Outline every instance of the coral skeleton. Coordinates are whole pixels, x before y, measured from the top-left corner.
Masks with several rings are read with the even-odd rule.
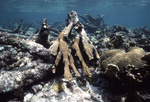
[[[22,21],[24,19],[21,18],[17,24],[16,28],[12,30],[8,29],[0,29],[0,31],[4,32],[13,33],[19,33],[20,27],[21,29]]]
[[[47,18],[43,19],[42,26],[39,33],[38,37],[37,42],[41,44],[45,47],[48,48],[49,46],[48,36],[50,35],[50,27],[47,23],[47,19],[45,19]]]

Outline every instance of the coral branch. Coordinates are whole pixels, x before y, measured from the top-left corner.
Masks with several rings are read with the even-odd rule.
[[[30,40],[26,40],[22,38],[16,37],[13,36],[5,33],[0,32],[0,43],[6,44],[18,47],[31,53],[31,54],[35,54],[46,59],[52,60],[52,57],[50,53],[50,50],[45,48],[41,45],[35,42]]]
[[[15,29],[11,32],[9,33],[18,33],[22,24],[22,20],[24,19],[21,18],[18,23]]]
[[[86,30],[91,33],[96,33],[96,31],[102,30],[100,31],[104,30],[105,27],[106,29],[106,24],[105,24],[103,19],[104,15],[100,16],[101,15],[96,15],[99,17],[95,18],[90,14],[87,14],[85,17],[80,15],[79,16],[84,22],[83,23],[85,27]]]
[[[46,76],[50,74],[51,70],[51,64],[48,64],[50,65],[35,62],[31,62],[33,63],[29,65],[25,65],[27,66],[24,68],[28,70],[18,71],[1,71],[0,74],[0,93],[4,93],[16,90],[21,87],[26,87],[24,86],[30,85],[40,80],[45,78]]]
[[[88,67],[85,62],[81,53],[79,46],[80,36],[78,34],[77,37],[75,39],[73,46],[72,45],[73,48],[76,52],[76,56],[78,56],[78,57],[81,62],[84,69],[88,74],[90,77],[91,75],[91,74],[88,68]]]
[[[68,37],[68,35],[70,32],[73,26],[73,23],[71,23],[65,28],[64,29],[60,34],[58,37],[53,43],[49,49],[50,49],[52,55],[56,55],[57,55],[57,59],[56,57],[55,64],[56,68],[57,67],[61,59],[61,57],[63,57],[64,69],[64,77],[67,79],[72,78],[72,76],[70,72],[69,66],[71,66],[73,69],[76,75],[76,76],[80,76],[77,70],[76,69],[75,65],[74,64],[74,60],[70,52],[68,45],[65,40],[66,37]],[[59,49],[58,56],[57,54],[57,51],[59,47]]]
[[[69,35],[71,28],[72,30],[73,23],[71,23],[66,27],[65,28],[60,34],[58,37],[53,43],[50,47],[49,50],[50,48],[51,54],[55,56],[57,53],[58,48],[60,43],[60,39],[61,39],[63,40],[65,35],[65,37],[68,37],[68,33]]]
[[[90,61],[91,60],[94,59],[93,50],[95,50],[93,49],[93,45],[91,43],[85,32],[86,33],[84,29],[82,29],[81,34],[82,35],[82,43],[83,43],[83,47],[84,47],[84,49],[87,55],[88,55]],[[99,58],[99,56],[97,56]],[[96,53],[97,53],[97,52]],[[97,55],[97,54],[96,54]]]
[[[75,31],[76,29],[81,36],[82,43],[84,48],[84,50],[87,55],[89,59],[90,60],[94,59],[95,55],[96,57],[96,59],[100,59],[99,55],[97,51],[87,36],[86,32],[85,31],[84,27],[81,23],[77,23],[79,24],[76,24],[74,28],[75,28]]]
[[[15,29],[14,30],[6,29],[0,29],[0,31],[4,32],[13,33],[19,33],[20,27],[21,29],[22,21],[24,19],[21,18],[18,23]]]
[[[87,18],[81,15],[78,16],[81,17],[83,19],[84,23],[88,23],[88,22]]]

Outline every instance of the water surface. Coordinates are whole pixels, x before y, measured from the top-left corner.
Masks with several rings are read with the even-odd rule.
[[[1,0],[0,5],[0,25],[4,25],[10,23],[10,22],[14,22],[18,19],[22,17],[23,17],[25,23],[32,22],[41,22],[43,18],[47,18],[49,23],[50,22],[54,22],[58,21],[64,23],[67,15],[67,13],[71,12],[71,10],[75,10],[77,12],[82,15],[89,13],[96,17],[97,14],[101,14],[100,15],[104,14],[105,18],[105,22],[106,22],[108,26],[117,25],[122,25],[129,28],[134,28],[146,25],[150,28],[150,12],[149,14],[150,8],[150,0],[100,0]]]

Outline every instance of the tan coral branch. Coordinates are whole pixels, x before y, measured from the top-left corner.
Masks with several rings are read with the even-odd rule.
[[[88,38],[86,33],[84,29],[82,29],[81,33],[83,46],[85,51],[89,58],[89,60],[90,60],[94,59],[94,55],[93,52],[94,52],[97,59],[99,59],[100,58],[98,53],[94,46],[93,45],[90,41],[89,38]]]
[[[74,71],[76,76],[80,76],[80,75],[77,70],[74,64],[74,60],[70,52],[70,50],[68,46],[68,45],[64,39],[64,37],[68,37],[68,35],[70,32],[73,26],[73,23],[71,23],[66,27],[65,28],[60,34],[57,39],[56,39],[52,45],[49,49],[51,50],[51,54],[53,55],[57,55],[55,62],[55,66],[57,67],[61,59],[62,58],[63,58],[64,68],[64,78],[68,79],[72,78],[72,77],[69,67],[72,67]],[[59,49],[58,56],[57,54],[57,50]]]
[[[67,43],[61,39],[60,40],[60,52],[62,52],[63,59],[64,67],[64,77],[68,79],[71,78],[72,78],[72,76],[69,69],[69,64],[70,66],[69,61],[70,63],[68,56],[69,58],[69,52],[70,54],[69,49]]]
[[[85,62],[82,55],[80,50],[79,45],[80,36],[78,35],[75,39],[73,46],[72,45],[73,48],[76,52],[76,56],[78,56],[78,57],[81,62],[84,69],[88,74],[90,77],[91,75],[91,74],[88,67]]]
[[[68,35],[70,32],[72,28],[73,24],[74,23],[70,23],[67,27],[65,27],[63,31],[62,31],[58,37],[53,43],[50,47],[49,49],[50,49],[52,55],[56,56],[57,54],[58,48],[60,43],[60,39],[62,39],[63,41],[64,37],[68,37]]]
[[[74,60],[71,54],[69,56],[70,61],[70,65],[73,69],[74,73],[75,71],[75,76],[79,77],[80,75],[76,68],[74,64]]]

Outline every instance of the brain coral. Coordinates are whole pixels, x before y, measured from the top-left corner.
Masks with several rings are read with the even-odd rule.
[[[101,66],[105,71],[109,63],[110,64],[114,64],[118,66],[121,72],[125,67],[126,69],[129,64],[131,65],[135,65],[133,66],[140,68],[143,66],[143,60],[142,62],[141,57],[145,55],[145,51],[141,48],[137,47],[133,47],[129,48],[127,52],[125,52],[118,50],[110,50],[103,54],[101,58]]]

